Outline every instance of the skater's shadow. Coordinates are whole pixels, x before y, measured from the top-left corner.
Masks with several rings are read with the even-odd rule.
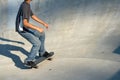
[[[0,40],[3,41],[16,43],[24,45],[24,43],[19,41],[15,41],[3,38],[0,37]]]
[[[7,57],[11,59],[12,59],[12,60],[14,63],[16,67],[23,69],[27,69],[23,64],[23,63],[18,55],[12,53],[11,51],[19,51],[25,55],[28,56],[29,53],[24,49],[20,47],[14,45],[6,44],[0,44],[0,55]],[[19,41],[15,41],[3,38],[0,37],[0,40],[8,42],[16,43],[24,45],[24,43]]]
[[[15,46],[8,44],[0,44],[0,55],[7,57],[11,59],[12,59],[13,63],[14,61],[15,66],[22,69],[26,69],[24,65],[23,64],[23,63],[18,55],[12,53],[11,51],[19,51],[27,56],[28,56],[28,52],[22,48],[17,46]]]
[[[113,53],[120,54],[120,46],[118,46],[113,52]]]

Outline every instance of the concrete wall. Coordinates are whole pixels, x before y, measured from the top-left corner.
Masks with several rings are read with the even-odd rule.
[[[120,13],[120,0],[33,0],[31,4],[34,14],[35,14],[48,23],[50,27],[48,31],[44,30],[46,31],[46,45],[48,50],[52,50],[59,54],[59,56],[80,57],[93,57],[93,55],[97,55],[104,57],[103,53],[107,53],[111,52],[111,55],[115,48],[117,48],[120,44],[120,31],[119,27],[120,23],[120,17],[119,19]],[[29,45],[31,45],[29,43],[16,33],[14,31],[14,23],[16,14],[18,10],[19,6],[22,1],[20,0],[5,0],[5,2],[2,1],[4,0],[0,0],[0,25],[1,29],[0,30],[1,34],[0,36],[3,38],[13,40],[22,41],[26,44],[25,45],[21,47],[29,48],[30,49]],[[33,21],[30,22],[40,26],[42,27],[44,26],[40,25]],[[0,43],[5,43],[2,39],[3,42]],[[11,43],[12,45],[15,43]],[[7,43],[6,41],[5,44]]]
[[[7,7],[8,3],[7,5],[7,0],[3,1],[5,0],[0,0],[0,27],[1,27],[0,31],[4,31],[5,30],[7,26],[7,25],[8,20],[7,22],[8,13],[7,15],[8,11],[7,12],[8,5]]]

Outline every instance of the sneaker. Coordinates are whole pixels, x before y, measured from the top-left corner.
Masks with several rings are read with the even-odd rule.
[[[33,61],[26,61],[28,62],[24,63],[26,67],[30,67],[35,64]]]
[[[43,55],[43,57],[47,57],[45,58],[52,56],[54,54],[52,52],[48,53],[47,50]]]
[[[28,61],[27,64],[29,65],[33,65],[35,63],[32,61]]]
[[[34,61],[35,63],[36,59],[30,60],[27,58],[24,60],[24,63],[27,65],[31,65]]]

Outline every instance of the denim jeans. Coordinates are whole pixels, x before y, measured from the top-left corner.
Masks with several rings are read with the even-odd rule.
[[[37,54],[38,53],[42,54],[41,55],[45,53],[45,49],[44,45],[45,41],[45,32],[40,33],[40,32],[33,30],[28,30],[30,31],[18,32],[18,33],[32,44],[32,47],[29,55],[28,58],[26,58],[27,61],[31,61],[34,60]]]

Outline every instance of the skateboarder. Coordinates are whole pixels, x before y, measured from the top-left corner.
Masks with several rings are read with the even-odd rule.
[[[36,55],[39,53],[40,58],[42,56],[46,57],[52,55],[46,51],[44,46],[45,38],[45,33],[43,29],[43,28],[36,26],[30,23],[29,22],[30,18],[31,18],[39,23],[43,25],[48,29],[48,24],[43,21],[40,19],[35,15],[34,14],[31,9],[30,4],[30,2],[33,0],[24,0],[20,6],[19,11],[18,9],[18,13],[16,19],[16,30],[18,33],[32,44],[32,47],[29,55],[25,60],[25,62],[29,63],[29,62],[33,61],[34,63]]]

